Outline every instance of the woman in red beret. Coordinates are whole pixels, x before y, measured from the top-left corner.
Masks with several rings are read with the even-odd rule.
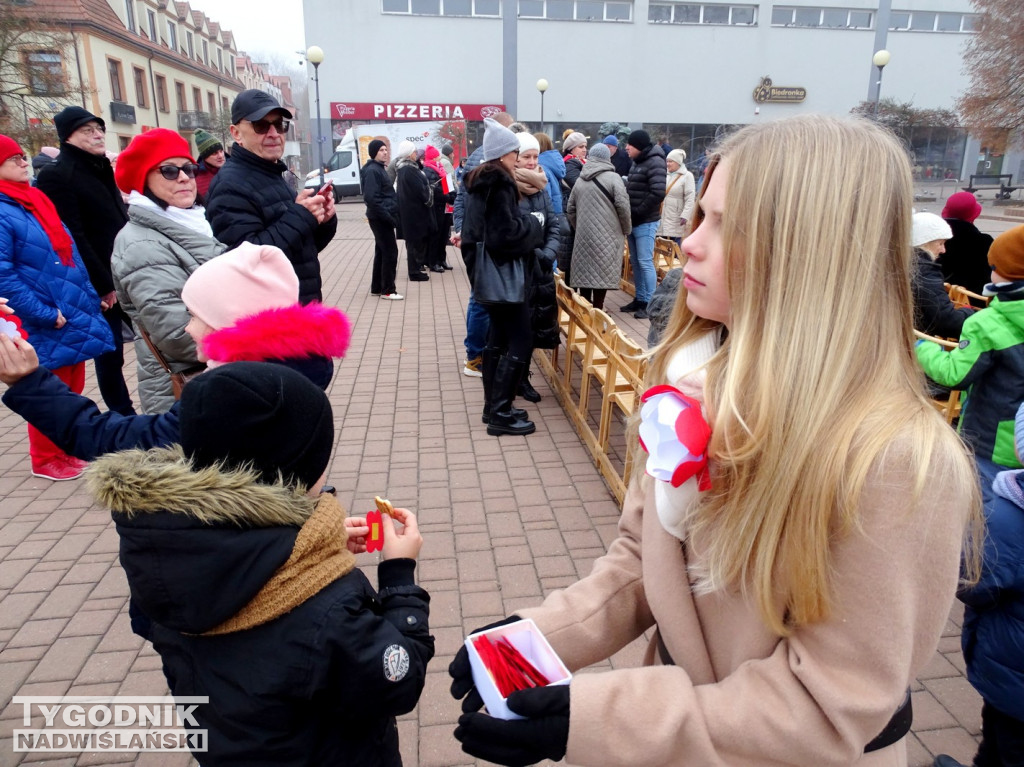
[[[945,251],[938,260],[945,282],[963,287],[980,294],[990,279],[991,271],[988,261],[988,252],[993,240],[991,236],[980,231],[974,223],[982,211],[982,207],[971,192],[962,191],[949,196],[941,213],[952,230],[954,236],[945,243]]]
[[[154,129],[134,137],[128,147],[120,153],[115,173],[116,184],[128,197],[129,221],[116,237],[111,262],[117,297],[137,327],[142,330],[173,372],[192,373],[202,369],[193,340],[184,330],[190,318],[180,295],[186,279],[203,263],[225,251],[225,246],[214,238],[203,207],[197,205],[196,164],[185,139],[170,129]],[[145,414],[166,412],[175,400],[169,375],[141,336],[136,342],[139,396]]]

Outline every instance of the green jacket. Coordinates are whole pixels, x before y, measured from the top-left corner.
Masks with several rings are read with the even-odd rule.
[[[995,296],[988,308],[977,312],[964,322],[958,347],[947,352],[934,342],[919,342],[916,348],[917,357],[926,374],[938,384],[966,391],[958,429],[962,436],[974,449],[977,455],[1009,468],[1022,468],[1014,450],[1014,422],[1017,409],[1024,400],[1024,282],[1016,282]]]

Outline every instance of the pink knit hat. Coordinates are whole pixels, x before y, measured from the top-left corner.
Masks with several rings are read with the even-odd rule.
[[[191,313],[214,329],[229,327],[240,319],[266,310],[291,306],[299,302],[299,282],[292,265],[280,249],[272,246],[243,243],[238,247],[202,264],[186,281],[182,290],[182,300]]]

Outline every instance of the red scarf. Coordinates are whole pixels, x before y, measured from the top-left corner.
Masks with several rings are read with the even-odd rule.
[[[16,183],[0,179],[0,192],[17,202],[27,211],[35,217],[46,233],[53,249],[58,255],[62,264],[68,267],[74,267],[72,239],[63,226],[54,204],[44,193],[26,183]]]

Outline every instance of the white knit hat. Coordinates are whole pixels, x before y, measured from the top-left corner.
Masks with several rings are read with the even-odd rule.
[[[520,143],[518,135],[503,126],[492,118],[484,118],[485,132],[483,142],[483,158],[484,162],[500,158],[510,152],[520,151]]]
[[[939,216],[933,213],[925,212],[918,212],[913,215],[911,246],[918,247],[936,240],[947,240],[953,238],[953,233],[949,225]]]
[[[399,158],[404,158],[408,157],[415,152],[417,152],[417,148],[411,141],[403,140],[398,145],[396,157]]]
[[[581,145],[585,145],[587,140],[586,136],[579,132],[573,132],[563,140],[562,151],[566,153]]]
[[[539,142],[531,133],[518,133],[517,136],[519,140],[520,148],[520,152],[535,151],[539,152],[540,148]]]

